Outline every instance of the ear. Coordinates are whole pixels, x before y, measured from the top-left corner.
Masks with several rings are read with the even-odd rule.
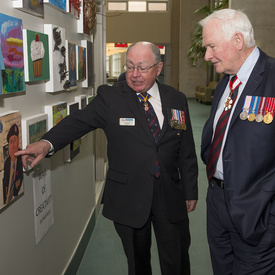
[[[245,42],[244,44],[244,38],[242,33],[240,32],[238,32],[234,34],[235,44],[238,50],[242,50],[244,46]]]
[[[163,66],[163,62],[160,62],[157,66],[157,76],[161,73]]]

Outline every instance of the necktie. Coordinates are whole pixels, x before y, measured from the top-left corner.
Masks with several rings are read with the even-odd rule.
[[[151,96],[147,93],[140,93],[138,96],[141,101],[142,107],[144,111],[145,115],[146,118],[156,143],[158,142],[160,135],[161,132],[159,123],[155,112],[150,102],[148,101]],[[158,162],[158,160],[157,159],[155,166],[155,170],[154,175],[158,178],[160,175],[160,170]]]
[[[230,115],[233,106],[237,97],[238,89],[238,88],[241,83],[239,79],[238,79],[236,75],[234,75],[231,79],[229,85],[230,90],[230,94],[225,103],[225,107],[217,123],[212,144],[208,158],[208,163],[206,168],[207,172],[207,176],[209,180],[212,178],[215,173],[216,169],[217,162],[220,154],[221,148],[222,143],[226,128]]]

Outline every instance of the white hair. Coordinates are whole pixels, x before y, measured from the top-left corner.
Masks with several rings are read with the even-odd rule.
[[[248,48],[255,46],[254,31],[251,23],[249,19],[246,14],[239,10],[227,9],[223,9],[214,12],[198,23],[203,27],[212,19],[214,18],[220,20],[221,24],[221,28],[225,39],[230,40],[235,33],[238,32],[242,33],[244,40],[245,43]]]

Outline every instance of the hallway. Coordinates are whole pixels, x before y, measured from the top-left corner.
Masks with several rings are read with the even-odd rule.
[[[200,159],[200,143],[202,127],[209,115],[210,109],[211,106],[197,103],[195,99],[189,99],[189,108],[198,159],[199,169],[199,199],[196,210],[189,214],[190,220],[191,242],[190,252],[191,268],[191,275],[211,275],[212,272],[208,247],[206,236],[206,209],[205,202],[207,186],[205,167]],[[116,233],[112,222],[103,217],[100,212],[97,222],[81,264],[78,271],[77,275],[127,275],[127,263],[120,240]],[[152,263],[153,275],[160,275],[160,271],[155,240],[153,238],[151,251],[152,257]]]

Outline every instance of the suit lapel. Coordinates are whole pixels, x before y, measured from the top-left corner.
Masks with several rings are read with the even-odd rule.
[[[162,107],[162,111],[164,118],[163,124],[162,126],[160,140],[161,140],[163,136],[167,129],[169,123],[168,120],[168,114],[167,112],[168,106],[171,106],[171,97],[168,96],[168,93],[160,83],[158,83],[158,85],[160,96]]]
[[[262,53],[264,52],[260,52],[260,56],[252,72],[244,89],[239,99],[236,107],[234,111],[230,125],[230,128],[232,125],[239,116],[239,115],[242,111],[243,106],[245,99],[246,95],[253,95],[260,84],[262,82],[263,78],[261,74],[264,72],[267,58],[265,54]]]

